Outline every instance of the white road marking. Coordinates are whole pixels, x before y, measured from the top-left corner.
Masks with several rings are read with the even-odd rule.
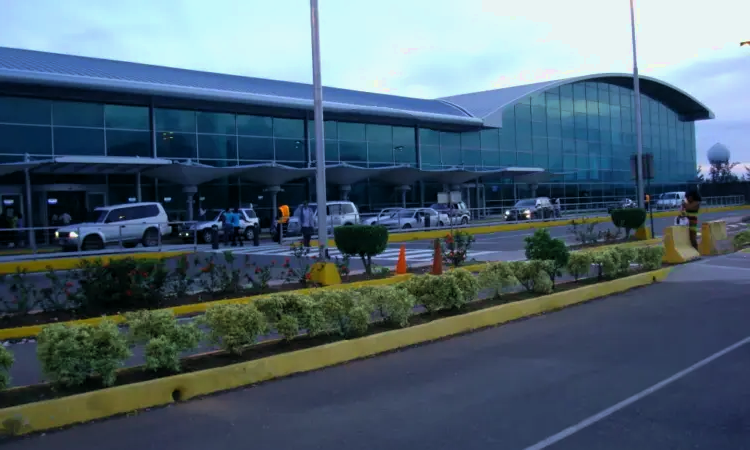
[[[295,253],[287,247],[275,245],[270,246],[252,247],[230,247],[225,249],[213,250],[214,253],[220,253],[229,250],[236,255],[257,255],[287,257],[291,257]],[[412,249],[406,248],[406,260],[417,262],[431,262],[435,251],[431,249]],[[373,258],[374,260],[393,261],[397,261],[399,256],[400,248],[388,248],[381,254]],[[467,257],[470,259],[483,255],[498,253],[495,251],[469,251]],[[332,259],[344,257],[334,246],[329,249],[329,255]],[[314,256],[316,253],[315,249],[311,249],[311,253],[307,257]]]
[[[578,423],[559,432],[531,446],[525,448],[524,450],[542,450],[600,421],[634,403],[662,389],[670,384],[707,365],[717,359],[729,353],[750,342],[750,336],[745,338],[717,352],[681,371],[622,401],[591,416]]]

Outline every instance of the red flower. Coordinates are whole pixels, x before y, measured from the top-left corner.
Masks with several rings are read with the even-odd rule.
[[[257,267],[255,269],[255,273],[257,274],[261,272],[261,269]]]
[[[148,272],[143,272],[142,275],[143,277],[147,277],[148,276]]]
[[[290,262],[290,258],[288,257],[285,258],[285,263],[289,263]]]
[[[132,297],[132,292],[131,290],[127,290],[126,292],[126,296],[130,297],[131,295]]]
[[[307,280],[310,280],[311,278],[311,273],[307,273],[304,278]]]
[[[65,283],[65,287],[69,288],[73,286],[73,283],[70,281],[69,281]]]
[[[275,265],[275,260],[272,260],[270,264],[271,266]]]
[[[317,259],[317,255],[313,255],[309,257],[313,258],[311,259]]]
[[[67,289],[66,288],[64,292],[67,297],[70,297],[71,296],[71,292]]]
[[[291,269],[289,269],[288,272],[289,275],[293,275],[293,270]]]

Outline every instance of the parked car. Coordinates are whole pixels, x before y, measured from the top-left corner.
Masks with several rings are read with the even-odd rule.
[[[329,232],[332,232],[332,228],[338,226],[346,226],[360,223],[360,217],[358,209],[354,203],[347,201],[332,201],[327,203],[327,221]],[[287,229],[288,236],[296,236],[301,235],[301,226],[297,217],[293,213],[288,222]],[[314,224],[317,229],[317,203],[310,203],[309,205],[314,214]]]
[[[468,208],[464,202],[458,202],[450,204],[442,204],[438,203],[431,205],[431,208],[445,214],[450,218],[450,222],[454,225],[468,225],[471,219],[471,214]]]
[[[535,198],[519,200],[513,207],[505,211],[505,220],[509,221],[528,220],[533,220],[550,218],[554,216],[554,209],[549,197],[538,197]]]
[[[447,214],[441,213],[432,208],[405,208],[393,213],[389,218],[378,221],[378,225],[382,225],[391,230],[395,230],[399,229],[404,230],[447,226],[449,218]]]
[[[96,208],[89,215],[85,222],[79,224],[62,227],[55,231],[55,238],[65,250],[77,249],[80,245],[81,250],[95,250],[102,249],[108,245],[121,243],[125,248],[131,248],[140,243],[145,247],[159,246],[160,236],[168,236],[172,230],[170,226],[167,214],[160,203],[129,203]]]
[[[676,209],[680,208],[685,200],[686,193],[683,190],[678,192],[669,192],[661,194],[658,198],[655,206],[657,210],[662,209],[660,210]]]
[[[637,203],[630,199],[626,198],[607,206],[608,214],[611,214],[612,210],[621,209],[637,208]]]
[[[197,233],[199,242],[204,243],[212,243],[213,238],[212,227],[216,226],[218,230],[218,235],[223,237],[223,218],[225,210],[216,210],[206,212],[205,217],[210,220],[203,221],[189,226],[178,234],[184,241],[189,242],[194,241],[194,234]],[[244,239],[249,241],[253,239],[255,233],[259,233],[260,226],[258,217],[253,209],[249,208],[239,208],[240,216],[240,227],[244,235]]]
[[[388,220],[396,213],[405,208],[386,208],[382,210],[375,216],[364,218],[362,220],[362,224],[367,225],[371,225],[378,224],[382,221]]]

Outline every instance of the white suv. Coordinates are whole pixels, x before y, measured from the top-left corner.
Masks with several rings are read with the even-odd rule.
[[[97,208],[91,212],[86,222],[62,227],[55,232],[55,237],[64,249],[76,249],[80,246],[81,250],[94,250],[103,249],[106,245],[122,243],[124,247],[131,248],[140,243],[145,247],[157,246],[160,239],[159,235],[166,236],[172,233],[167,214],[160,203],[130,203]]]
[[[225,210],[209,210],[205,215],[205,220],[189,226],[185,230],[180,232],[179,235],[185,242],[192,242],[194,238],[194,234],[197,230],[199,241],[206,243],[212,243],[213,236],[212,229],[214,226],[218,228],[218,235],[222,236],[224,231],[222,224]],[[253,240],[255,233],[259,232],[259,220],[254,210],[250,208],[240,208],[240,227],[243,231],[244,235],[244,239],[249,241]]]
[[[358,224],[360,221],[359,211],[354,203],[347,201],[332,201],[327,203],[327,221],[330,232],[332,227]],[[293,236],[301,234],[301,227],[295,213],[289,219],[287,230],[288,235]],[[314,219],[316,229],[314,233],[317,233],[317,204],[311,202],[309,205],[315,214]]]

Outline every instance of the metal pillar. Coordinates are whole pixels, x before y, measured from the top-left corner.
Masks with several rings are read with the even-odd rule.
[[[271,227],[275,226],[277,210],[278,210],[277,197],[278,193],[283,191],[280,186],[271,186],[262,190],[269,193],[271,197],[272,212],[271,213]]]
[[[33,226],[32,204],[31,191],[31,186],[30,171],[28,168],[24,170],[25,174],[25,187],[26,211],[24,225],[29,228],[28,233],[28,242],[34,252],[36,252],[37,248],[35,234],[32,228]],[[28,154],[25,154],[25,162],[30,162],[30,158]]]
[[[197,186],[184,186],[183,191],[186,195],[187,210],[188,214],[187,220],[191,223],[194,219],[194,196],[198,191]]]
[[[327,201],[326,197],[325,162],[325,150],[324,127],[321,72],[320,55],[318,0],[310,0],[311,39],[312,45],[313,84],[314,96],[314,118],[316,161],[316,194],[318,226],[319,257],[324,261],[327,254],[326,248],[328,242],[326,209]]]
[[[349,199],[349,195],[351,191],[352,190],[351,185],[340,185],[339,187],[341,200],[344,201],[348,201]]]
[[[141,177],[141,173],[139,172],[137,173],[136,174],[136,197],[138,202],[142,202],[142,198]]]
[[[481,218],[481,208],[482,206],[480,196],[481,196],[480,189],[479,179],[477,179],[475,185],[475,191],[476,189],[475,195],[476,203],[475,201],[476,213],[476,218],[479,219]]]
[[[405,208],[407,207],[407,194],[411,189],[412,188],[408,185],[402,185],[397,188],[397,190],[401,192],[401,195],[402,207]]]
[[[643,180],[643,166],[642,143],[642,125],[641,123],[642,117],[638,68],[637,62],[636,35],[634,8],[634,1],[630,0],[631,27],[632,37],[633,65],[634,98],[635,120],[637,143],[637,159],[636,163],[637,167],[637,187],[636,194],[638,198],[638,204],[639,208],[644,208],[645,198]]]

